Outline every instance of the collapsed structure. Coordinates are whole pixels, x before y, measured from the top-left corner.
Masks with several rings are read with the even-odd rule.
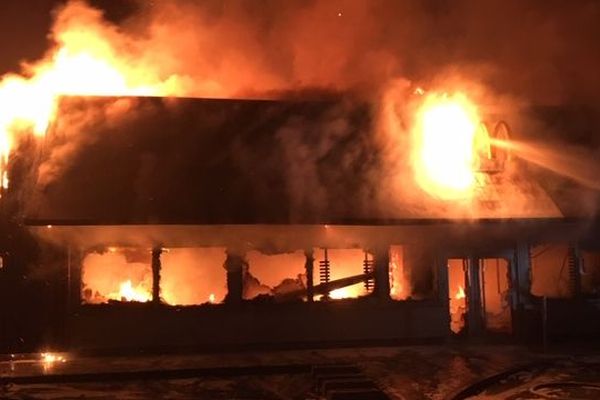
[[[453,332],[474,335],[489,333],[524,334],[562,327],[553,322],[567,317],[584,320],[594,311],[594,302],[582,294],[599,290],[599,268],[590,219],[565,214],[559,203],[519,166],[504,166],[518,161],[502,159],[502,168],[481,168],[476,196],[461,208],[454,203],[414,194],[417,190],[409,180],[386,172],[372,133],[376,117],[368,103],[335,98],[323,101],[226,100],[143,97],[106,98],[64,97],[35,162],[35,173],[26,188],[25,225],[46,246],[40,262],[57,264],[65,278],[64,291],[67,307],[61,310],[65,343],[76,349],[111,350],[125,348],[201,347],[416,340],[442,338]],[[552,308],[539,300],[542,296],[578,298],[575,308],[562,301]],[[390,186],[402,186],[408,196],[399,198]],[[590,333],[598,327],[582,324]]]

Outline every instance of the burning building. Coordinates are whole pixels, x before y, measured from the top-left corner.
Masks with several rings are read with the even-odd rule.
[[[448,337],[451,332],[471,334],[522,334],[543,319],[540,297],[553,297],[549,284],[541,283],[562,257],[557,279],[566,279],[558,297],[598,289],[592,281],[582,285],[580,271],[584,263],[595,272],[594,253],[582,253],[577,244],[589,227],[582,219],[567,218],[555,200],[511,155],[490,143],[507,139],[508,124],[476,125],[467,140],[467,170],[451,173],[450,187],[443,187],[445,169],[456,167],[456,151],[463,151],[460,144],[428,159],[429,152],[418,160],[415,179],[386,170],[393,157],[380,149],[381,137],[373,134],[375,126],[386,126],[385,113],[367,102],[335,96],[320,100],[231,100],[142,97],[63,97],[43,142],[37,148],[31,176],[20,190],[26,197],[24,212],[27,228],[43,245],[41,263],[58,271],[66,306],[60,309],[56,328],[69,348],[107,351],[123,348],[201,348],[378,341],[413,341]],[[446,113],[459,120],[442,100],[432,110],[437,121]],[[419,127],[435,137],[439,127]],[[427,137],[418,148],[427,153]],[[470,195],[456,198],[461,189]]]
[[[400,81],[391,28],[421,54],[429,41],[414,45],[422,26],[401,3],[358,2],[341,13],[332,2],[322,2],[297,13],[279,9],[283,22],[250,21],[245,7],[233,8],[233,23],[219,24],[220,6],[206,10],[180,3],[147,13],[144,34],[105,21],[100,11],[74,0],[57,11],[51,35],[55,45],[40,61],[25,65],[23,75],[6,75],[0,82],[0,167],[6,243],[0,268],[0,283],[29,280],[14,264],[35,265],[45,294],[54,299],[43,336],[50,342],[81,349],[243,346],[253,344],[323,343],[418,340],[447,337],[451,332],[472,335],[488,333],[515,334],[580,326],[593,332],[594,324],[577,324],[595,315],[598,275],[595,198],[577,185],[558,181],[533,165],[552,169],[597,190],[600,186],[576,157],[563,157],[563,149],[545,152],[540,140],[528,146],[524,133],[582,130],[580,125],[553,126],[561,119],[555,109],[533,119],[550,125],[533,124],[513,107],[490,111],[483,106],[489,95],[470,99],[469,83],[443,80],[439,94]],[[402,66],[417,76],[426,76],[450,38]],[[513,70],[539,72],[528,64],[528,46],[498,86],[504,88],[514,84]],[[246,24],[273,48],[289,47],[292,54],[269,53],[264,42],[246,41]],[[322,16],[336,34],[315,34],[314,16]],[[458,7],[448,11],[462,30],[466,20]],[[367,32],[355,31],[343,18],[365,23]],[[181,36],[183,46],[173,46],[173,31]],[[591,91],[568,71],[580,91]],[[407,16],[404,26],[388,9]],[[264,35],[264,26],[273,22],[273,35]],[[20,301],[33,296],[20,292],[11,298]],[[475,7],[472,20],[489,11]],[[567,20],[580,22],[578,8]],[[301,34],[287,35],[289,23]],[[188,16],[198,12],[204,25]],[[2,326],[15,326],[15,315]],[[396,32],[396,25],[416,28]],[[557,324],[569,316],[573,323]],[[547,91],[527,93],[544,97]],[[486,44],[483,59],[491,54]]]

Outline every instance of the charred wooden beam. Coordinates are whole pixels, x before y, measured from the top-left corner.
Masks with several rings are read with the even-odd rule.
[[[224,267],[227,272],[227,286],[228,292],[225,298],[225,303],[233,304],[237,304],[241,302],[243,298],[243,294],[244,266],[246,262],[243,256],[236,252],[228,249]]]
[[[306,259],[305,264],[306,279],[307,283],[306,293],[308,302],[313,302],[314,300],[314,251],[311,249],[305,251],[305,255]]]
[[[374,292],[379,299],[390,299],[390,294],[389,261],[389,247],[376,249],[374,260],[374,277],[375,285]]]
[[[364,282],[374,277],[374,272],[371,273],[356,275],[331,281],[314,286],[313,291],[313,295],[326,295],[332,291],[357,284],[358,283]],[[303,297],[307,294],[307,289],[302,289],[274,296],[276,301],[287,301]]]
[[[156,304],[160,304],[160,283],[161,277],[160,273],[161,269],[161,263],[160,256],[162,252],[162,247],[155,247],[152,251],[152,260],[151,264],[153,280],[152,281],[152,303]]]
[[[468,311],[467,316],[468,326],[468,331],[470,335],[478,335],[482,333],[484,328],[484,320],[482,302],[481,279],[481,260],[476,257],[469,258],[467,275],[468,279],[467,302]]]

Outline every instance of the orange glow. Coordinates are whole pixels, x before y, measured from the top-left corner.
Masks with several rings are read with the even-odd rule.
[[[468,198],[472,192],[475,182],[475,171],[477,166],[478,138],[480,121],[476,107],[463,93],[457,93],[453,95],[434,93],[430,93],[424,97],[424,101],[417,111],[415,124],[413,132],[414,142],[413,164],[417,182],[426,191],[433,196],[444,199]]]

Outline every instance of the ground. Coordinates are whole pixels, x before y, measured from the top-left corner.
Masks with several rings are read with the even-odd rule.
[[[496,345],[432,345],[428,346],[376,347],[190,355],[107,357],[81,357],[64,353],[65,361],[45,362],[39,361],[39,355],[4,357],[0,364],[0,397],[10,399],[235,399],[243,400],[300,399],[316,398],[310,391],[315,381],[310,372],[313,365],[337,363],[357,366],[392,399],[460,399],[464,398],[495,399],[600,398],[600,351],[580,348],[562,348],[544,352],[516,346]]]

